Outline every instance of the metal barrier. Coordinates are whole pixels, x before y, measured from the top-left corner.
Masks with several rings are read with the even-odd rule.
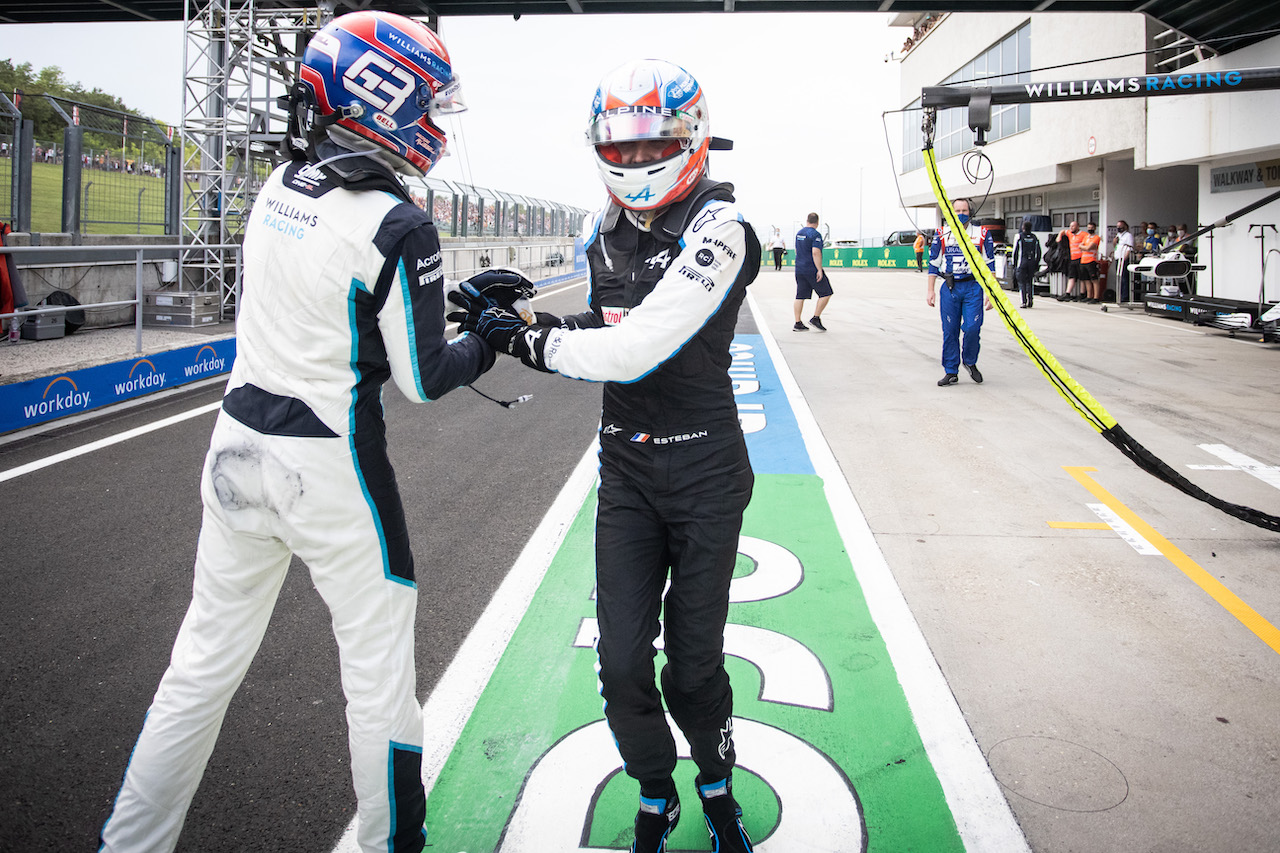
[[[135,268],[135,294],[133,299],[40,308],[26,308],[9,313],[0,313],[0,319],[23,318],[35,314],[64,313],[71,310],[118,307],[131,305],[135,307],[136,351],[142,352],[144,288],[143,268],[146,260],[180,259],[184,246],[169,245],[70,246],[0,246],[0,254],[14,254],[21,269],[24,259],[27,266],[44,262],[65,263],[90,262],[133,259]],[[238,297],[242,274],[241,247],[233,244],[224,244],[208,248],[234,252],[235,292]]]
[[[14,254],[20,269],[40,264],[67,265],[88,262],[133,260],[135,270],[134,297],[130,299],[39,308],[31,307],[9,313],[0,313],[0,320],[35,315],[94,309],[133,306],[137,353],[143,350],[144,264],[149,261],[173,260],[179,263],[178,282],[184,281],[180,258],[190,246],[167,244],[159,245],[69,246],[0,246],[0,254]],[[516,267],[535,283],[552,278],[563,280],[575,267],[574,246],[572,242],[547,241],[521,244],[495,243],[476,245],[444,245],[442,249],[444,276],[451,279],[464,279],[491,267]],[[235,270],[231,282],[232,310],[238,305],[243,273],[242,248],[239,244],[220,244],[201,248],[233,253],[233,257],[224,262],[228,271]],[[178,288],[167,291],[174,294],[213,292]]]

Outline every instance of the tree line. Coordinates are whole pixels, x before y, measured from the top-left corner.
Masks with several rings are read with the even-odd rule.
[[[9,59],[0,59],[0,90],[12,101],[20,101],[19,107],[24,119],[33,121],[34,139],[45,143],[56,142],[60,148],[66,123],[43,95],[47,95],[143,118],[142,114],[131,109],[118,98],[97,88],[87,89],[80,83],[66,80],[62,69],[57,66],[50,66],[37,70],[29,62],[16,65]],[[110,144],[111,136],[103,134],[103,144]],[[121,140],[117,135],[114,140],[117,149]]]

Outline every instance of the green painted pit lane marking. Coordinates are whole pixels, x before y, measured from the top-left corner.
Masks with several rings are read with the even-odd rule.
[[[862,850],[895,850],[948,851],[964,849],[898,683],[889,655],[867,609],[815,475],[767,475],[759,478],[744,524],[739,576],[734,581],[726,640],[727,665],[735,693],[735,738],[741,767],[735,775],[735,793],[744,810],[744,824],[763,850],[789,839],[779,850]],[[590,638],[594,620],[592,533],[595,505],[593,494],[584,504],[435,785],[428,802],[428,824],[434,851],[627,849],[636,806],[636,784],[619,772],[621,763],[602,717]],[[677,774],[685,813],[670,842],[670,850],[709,850],[692,783],[696,767],[682,759]],[[798,585],[788,590],[794,574],[787,558],[803,573]]]
[[[967,852],[1024,853],[1029,850],[824,440],[752,300],[747,299],[763,335],[741,335],[735,342],[735,383],[756,477],[752,502],[745,515],[726,631],[726,661],[735,692],[736,795],[759,853]],[[638,787],[625,773],[603,716],[594,664],[593,548],[595,448],[588,451],[424,707],[428,842],[431,853],[549,853],[629,849]],[[674,728],[681,757],[676,774],[684,811],[668,850],[709,850],[685,743]],[[354,849],[350,830],[338,850]]]

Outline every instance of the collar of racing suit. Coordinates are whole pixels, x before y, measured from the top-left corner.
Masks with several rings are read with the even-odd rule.
[[[689,219],[690,213],[699,209],[709,200],[734,201],[733,184],[728,182],[716,182],[704,177],[697,183],[689,194],[660,211],[656,216],[644,223],[651,230],[667,241],[679,240]],[[602,219],[599,231],[608,234],[615,228],[624,209],[610,199]]]
[[[368,191],[381,190],[387,192],[408,203],[413,203],[413,199],[397,175],[388,167],[371,156],[341,156],[352,154],[350,150],[327,140],[315,145],[315,155],[322,171],[329,175],[343,188],[353,191]]]

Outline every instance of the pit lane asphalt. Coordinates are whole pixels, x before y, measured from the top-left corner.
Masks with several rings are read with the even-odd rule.
[[[0,618],[4,649],[0,711],[6,730],[0,764],[0,851],[93,849],[189,600],[191,570],[200,523],[199,474],[216,414],[212,412],[0,484],[6,508],[0,540],[11,544]],[[384,395],[391,455],[405,503],[419,586],[417,657],[420,696],[428,694],[596,432],[600,387],[536,373],[505,357],[475,386],[503,400],[530,393],[534,399],[507,410],[463,388],[421,407],[410,404],[392,387]],[[302,564],[295,560],[280,595],[266,639],[231,707],[177,849],[189,851],[329,850],[349,823],[354,809],[336,648],[326,611]],[[219,400],[222,382],[196,391],[91,418],[0,446],[0,471]]]
[[[925,306],[923,277],[913,272],[836,272],[826,333],[792,333],[790,273],[767,271],[751,288],[1033,851],[1271,851],[1280,846],[1274,791],[1280,790],[1280,656],[1163,556],[1142,556],[1110,529],[1097,529],[1092,497],[1064,468],[1096,467],[1089,475],[1272,624],[1280,624],[1280,538],[1216,512],[1136,469],[1072,412],[989,313],[980,363],[987,382],[938,388],[938,312]],[[0,529],[7,583],[0,609],[3,672],[0,849],[18,851],[92,848],[187,604],[199,516],[198,479],[213,413],[1,484],[6,510]],[[508,412],[463,389],[417,408],[387,391],[388,437],[410,524],[420,586],[418,637],[419,696],[427,695],[595,432],[600,388],[533,373],[505,359],[477,385],[503,399],[530,392],[535,399]],[[293,566],[259,656],[236,698],[184,831],[179,850],[329,850],[349,822],[352,806],[336,652],[324,607],[300,565]],[[1174,467],[1221,497],[1280,515],[1278,490],[1241,470],[1189,470],[1222,463],[1197,445],[1224,444],[1272,467],[1280,463],[1275,346],[1123,310],[1109,312],[1040,299],[1026,316],[1041,340],[1130,433]],[[219,384],[0,445],[0,471],[219,398]],[[539,310],[575,311],[580,292],[539,306]]]

